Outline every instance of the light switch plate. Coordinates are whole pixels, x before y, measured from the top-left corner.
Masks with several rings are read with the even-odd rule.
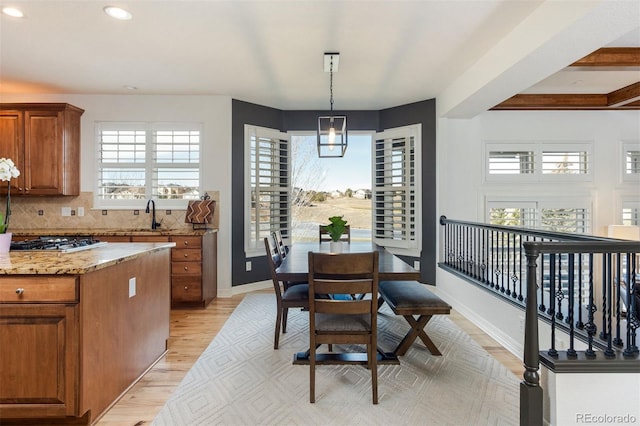
[[[62,207],[61,210],[61,216],[65,217],[66,216],[71,216],[71,207]]]
[[[129,296],[130,298],[135,296],[136,294],[136,278],[134,277],[129,279]]]

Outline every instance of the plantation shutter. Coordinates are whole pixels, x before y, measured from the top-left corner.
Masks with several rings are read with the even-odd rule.
[[[269,236],[271,232],[280,230],[285,235],[289,235],[290,211],[290,146],[287,135],[276,130],[251,126],[245,126],[245,133],[249,155],[247,167],[249,188],[246,192],[247,198],[249,218],[245,222],[248,226],[245,237],[245,250],[249,253],[264,255],[264,238]]]
[[[420,125],[414,125],[387,130],[377,134],[373,149],[373,220],[373,239],[376,244],[386,247],[392,247],[417,251],[413,255],[418,255],[420,241],[418,232],[420,219],[417,209],[420,204],[419,197],[419,157]]]

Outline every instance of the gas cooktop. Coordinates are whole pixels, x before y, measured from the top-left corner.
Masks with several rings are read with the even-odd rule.
[[[108,243],[97,240],[90,236],[61,237],[51,236],[42,236],[35,239],[11,242],[10,250],[14,251],[43,251],[72,252],[90,249],[106,245]]]

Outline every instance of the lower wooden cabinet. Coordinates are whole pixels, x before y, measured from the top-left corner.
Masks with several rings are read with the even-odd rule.
[[[176,246],[171,251],[171,308],[206,307],[217,295],[217,232],[210,231],[199,235],[119,235],[115,236],[103,235],[95,235],[98,240],[109,242],[164,242],[168,241],[175,242]]]
[[[177,244],[172,250],[172,259],[171,266],[172,273],[171,306],[175,308],[182,307],[204,307],[212,301],[217,295],[217,233],[209,232],[199,236],[172,236],[171,241]]]
[[[73,417],[79,415],[76,389],[79,387],[79,338],[77,301],[68,304],[58,303],[45,304],[39,303],[11,304],[2,304],[0,310],[0,419],[29,417],[36,413],[38,417]],[[15,295],[16,288],[9,284]],[[31,285],[38,285],[36,280]]]

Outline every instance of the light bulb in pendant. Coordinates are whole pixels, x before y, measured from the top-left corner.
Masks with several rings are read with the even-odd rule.
[[[329,146],[329,150],[333,150],[334,148],[336,136],[335,131],[335,129],[332,124],[329,130],[328,139]]]

